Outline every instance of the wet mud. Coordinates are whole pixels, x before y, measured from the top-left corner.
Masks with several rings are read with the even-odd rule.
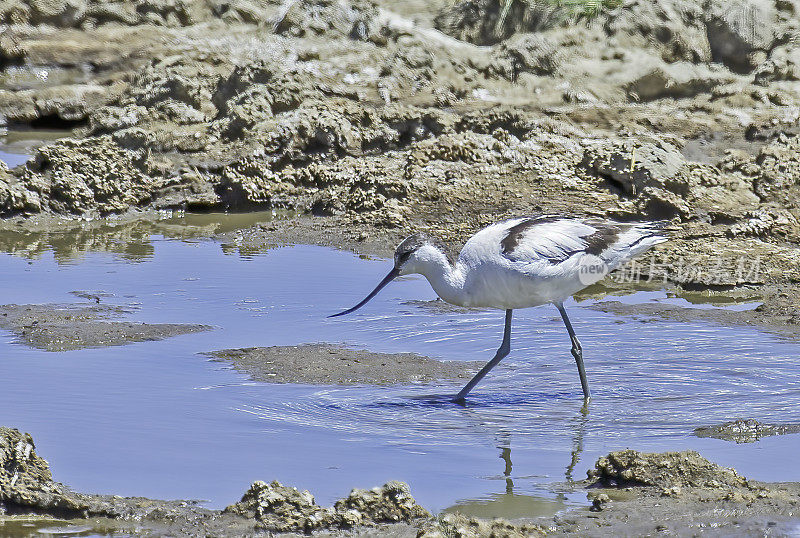
[[[408,383],[430,383],[443,380],[468,380],[484,365],[479,362],[439,361],[411,353],[380,353],[372,351],[352,349],[332,344],[308,344],[299,346],[280,346],[260,348],[232,349],[210,352],[205,355],[217,360],[228,362],[237,370],[248,375],[255,381],[269,383],[292,383],[334,385],[368,384],[385,385]]]
[[[731,441],[737,443],[750,443],[755,442],[764,437],[779,435],[796,434],[800,433],[800,424],[773,424],[763,423],[753,419],[737,419],[737,420],[726,422],[722,424],[699,427],[695,429],[695,435],[699,437],[708,437]]]
[[[34,305],[0,305],[0,329],[8,330],[15,334],[19,342],[29,346],[53,352],[124,345],[136,342],[153,341],[180,335],[212,330],[211,326],[186,324],[151,324],[111,320],[131,313],[130,309],[116,306],[75,304],[38,304]],[[87,294],[98,302],[100,298],[97,294]]]

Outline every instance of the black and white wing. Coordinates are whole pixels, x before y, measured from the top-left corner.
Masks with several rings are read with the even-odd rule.
[[[546,261],[551,264],[558,265],[578,255],[598,257],[612,270],[644,251],[666,240],[663,234],[664,222],[641,222],[621,223],[596,219],[584,219],[547,215],[536,217],[525,217],[512,219],[490,226],[475,236],[488,232],[499,240],[500,254],[511,262],[521,263]]]

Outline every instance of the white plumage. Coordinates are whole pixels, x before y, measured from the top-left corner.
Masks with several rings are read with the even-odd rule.
[[[461,306],[506,309],[506,323],[503,342],[497,354],[455,398],[462,399],[481,378],[509,352],[511,313],[513,309],[553,303],[561,314],[573,343],[572,351],[578,366],[585,398],[590,398],[585,374],[581,349],[562,304],[564,300],[648,249],[667,240],[661,233],[664,222],[641,222],[621,223],[612,221],[544,215],[545,216],[514,218],[491,225],[479,231],[467,241],[453,264],[450,260],[446,249],[438,241],[423,234],[415,234],[405,239],[396,249],[393,269],[367,297],[354,307],[333,316],[345,315],[361,307],[397,276],[416,273],[424,275],[438,296],[444,301]]]

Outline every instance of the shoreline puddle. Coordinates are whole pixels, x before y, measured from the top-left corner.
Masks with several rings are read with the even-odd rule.
[[[386,271],[387,261],[363,259],[347,252],[301,245],[248,253],[201,238],[211,230],[237,229],[252,218],[275,218],[265,213],[259,217],[180,216],[133,228],[75,221],[75,230],[15,236],[0,232],[0,262],[0,281],[7,304],[75,303],[75,289],[92,305],[137,306],[136,321],[212,325],[218,330],[119,347],[50,353],[14,344],[10,333],[0,333],[0,398],[8,424],[32,433],[58,479],[79,491],[165,498],[205,498],[213,508],[231,504],[253,480],[276,480],[314,491],[320,504],[328,504],[359,484],[381,484],[394,479],[407,481],[419,503],[434,512],[460,506],[512,514],[520,506],[556,507],[585,501],[558,494],[558,484],[581,479],[598,456],[630,446],[643,451],[692,450],[757,480],[800,480],[791,463],[800,446],[800,435],[784,435],[740,445],[694,436],[694,428],[746,416],[768,423],[786,423],[800,402],[800,391],[792,381],[799,344],[750,328],[663,319],[645,322],[594,310],[595,298],[567,305],[585,350],[587,370],[596,398],[582,410],[581,389],[560,317],[552,306],[521,310],[515,315],[511,354],[478,386],[465,406],[452,405],[441,397],[460,388],[459,380],[429,384],[328,386],[256,383],[230,366],[199,355],[208,350],[337,342],[378,353],[414,353],[439,360],[483,362],[492,356],[502,334],[501,312],[431,308],[433,293],[424,279],[405,278],[386,288],[369,306],[347,318],[326,319]],[[624,301],[647,303],[654,298],[670,300],[663,292],[638,292]]]
[[[35,153],[37,148],[63,138],[73,136],[75,132],[69,129],[38,129],[26,127],[9,126],[11,127],[0,129],[0,160],[10,169],[25,164]]]

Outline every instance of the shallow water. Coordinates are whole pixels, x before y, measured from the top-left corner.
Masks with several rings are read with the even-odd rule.
[[[583,410],[580,385],[565,330],[555,308],[546,306],[515,312],[511,354],[474,391],[465,408],[446,400],[460,388],[459,384],[345,387],[261,384],[198,353],[224,348],[336,341],[383,352],[411,351],[446,360],[490,359],[502,334],[502,313],[494,311],[454,312],[411,301],[435,297],[423,278],[404,278],[390,285],[366,307],[345,318],[324,317],[360,300],[388,270],[390,262],[319,247],[296,246],[249,253],[173,231],[197,226],[195,218],[206,219],[204,225],[237,226],[213,215],[168,221],[158,232],[117,233],[114,240],[77,242],[70,256],[57,253],[58,232],[41,239],[30,256],[23,238],[0,240],[0,247],[16,252],[0,254],[0,283],[5,303],[76,302],[74,291],[90,291],[107,303],[136,306],[131,320],[212,324],[214,331],[112,348],[53,353],[26,348],[7,333],[0,333],[0,405],[4,424],[32,432],[40,454],[51,463],[54,477],[79,491],[165,498],[200,498],[217,508],[236,501],[254,479],[275,480],[314,492],[319,504],[328,505],[354,487],[372,487],[393,479],[406,480],[420,503],[434,511],[454,508],[478,515],[519,516],[533,512],[549,514],[586,498],[561,494],[556,483],[583,477],[598,456],[627,447],[645,451],[696,449],[704,456],[758,480],[800,480],[800,435],[787,435],[741,445],[692,436],[693,428],[741,417],[779,423],[795,421],[800,395],[796,366],[800,344],[746,328],[623,318],[585,308],[596,299],[566,305],[583,345],[594,400]],[[625,301],[677,301],[660,292],[638,292]],[[125,238],[132,237],[149,248],[125,249]]]
[[[37,148],[62,138],[71,136],[74,131],[67,129],[36,129],[16,127],[11,129],[0,129],[0,160],[9,168],[14,168],[27,162],[33,155]]]

